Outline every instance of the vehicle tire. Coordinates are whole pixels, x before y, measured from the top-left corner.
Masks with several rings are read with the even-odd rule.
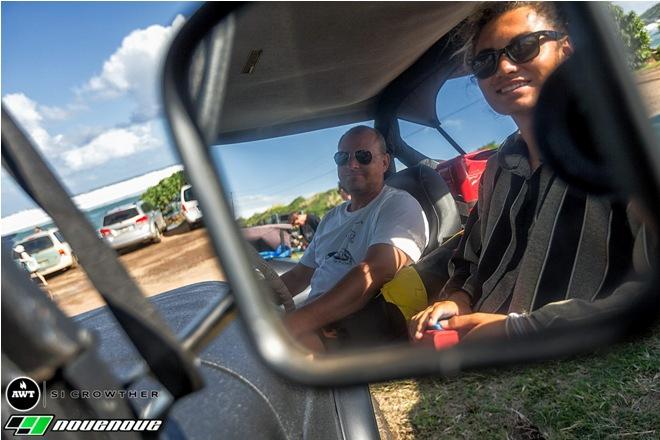
[[[159,243],[162,241],[162,237],[161,232],[157,225],[156,225],[154,229],[155,229],[155,234],[152,240],[153,243]]]

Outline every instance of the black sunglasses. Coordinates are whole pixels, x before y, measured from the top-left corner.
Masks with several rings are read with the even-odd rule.
[[[485,79],[495,74],[497,70],[500,58],[504,53],[514,64],[520,64],[528,62],[540,54],[540,38],[544,37],[550,40],[558,40],[564,37],[566,34],[556,31],[543,30],[518,36],[511,40],[510,44],[501,49],[487,49],[482,51],[474,57],[471,63],[472,72],[478,79]]]
[[[357,162],[363,165],[368,165],[372,160],[373,156],[371,152],[367,150],[356,150],[353,154]],[[351,153],[343,151],[339,151],[334,154],[334,161],[338,166],[342,166],[348,163]]]

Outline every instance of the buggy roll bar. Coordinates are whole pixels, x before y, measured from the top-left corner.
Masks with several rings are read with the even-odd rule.
[[[75,252],[91,281],[104,299],[112,313],[155,376],[175,399],[201,388],[203,383],[193,355],[185,350],[152,305],[142,294],[118,260],[114,251],[99,239],[92,226],[75,205],[66,191],[3,105],[2,110],[2,163],[16,180],[42,209],[53,219]]]

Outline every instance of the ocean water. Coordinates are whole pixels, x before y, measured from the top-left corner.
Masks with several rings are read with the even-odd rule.
[[[103,218],[106,212],[122,205],[134,203],[139,200],[139,196],[133,196],[124,199],[100,206],[85,212],[84,213],[95,229],[99,229],[102,225]],[[8,243],[11,245],[18,242],[34,232],[34,226],[27,229],[8,236],[3,236],[2,239],[3,243]],[[54,222],[39,225],[40,228],[45,230],[50,228],[57,227]]]
[[[651,47],[655,48],[659,46],[660,46],[660,26],[657,22],[647,26],[646,28],[649,33],[651,37]]]

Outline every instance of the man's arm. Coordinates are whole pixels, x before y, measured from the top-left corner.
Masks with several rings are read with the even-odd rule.
[[[319,298],[293,312],[285,317],[285,324],[294,336],[300,336],[310,333],[360,310],[380,290],[381,286],[393,278],[398,270],[409,263],[409,258],[403,251],[389,244],[376,244],[369,247],[364,260],[346,274],[334,287]]]
[[[315,270],[312,268],[299,263],[290,270],[280,276],[280,278],[285,284],[292,296],[296,296],[306,288],[310,283]]]

